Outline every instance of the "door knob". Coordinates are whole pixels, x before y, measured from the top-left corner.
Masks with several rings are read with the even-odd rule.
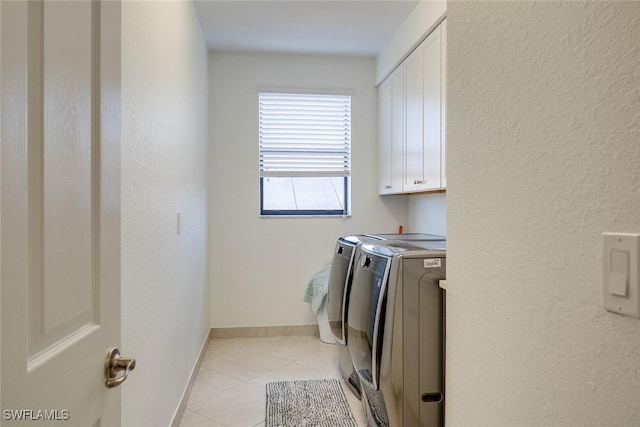
[[[126,380],[128,375],[135,367],[135,359],[133,358],[121,357],[118,348],[114,347],[108,350],[107,356],[105,362],[105,367],[104,372],[106,380],[104,385],[108,388],[113,388],[119,386]],[[123,371],[120,376],[116,375],[121,371]]]

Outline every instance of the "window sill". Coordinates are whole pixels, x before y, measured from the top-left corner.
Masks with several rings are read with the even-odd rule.
[[[290,215],[259,215],[260,218],[338,218],[347,219],[351,218],[352,214],[342,215],[294,215],[292,214]]]

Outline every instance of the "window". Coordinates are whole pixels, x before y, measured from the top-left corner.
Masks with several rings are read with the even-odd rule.
[[[327,95],[284,93],[259,93],[259,158],[260,180],[260,214],[265,216],[276,215],[325,215],[346,215],[350,213],[350,181],[351,97],[343,95]]]

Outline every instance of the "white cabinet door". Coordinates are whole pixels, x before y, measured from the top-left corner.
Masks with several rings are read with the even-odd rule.
[[[405,88],[405,75],[401,66],[392,76],[392,142],[391,146],[392,152],[392,193],[398,193],[402,192],[402,180],[404,175],[403,160],[405,145]]]
[[[403,192],[409,192],[420,190],[423,177],[423,61],[423,54],[422,49],[418,48],[405,60],[404,64],[405,74],[405,79],[406,133],[406,138],[404,156],[404,163]]]
[[[441,69],[441,147],[441,187],[445,189],[447,185],[446,174],[446,120],[447,78],[446,80],[447,72],[447,21],[446,19],[440,24],[441,32],[441,62],[442,60]]]
[[[442,151],[441,147],[442,103],[441,91],[442,87],[441,74],[441,27],[437,27],[431,34],[419,47],[422,53],[423,61],[422,75],[423,87],[422,99],[423,103],[422,133],[422,162],[423,166],[422,177],[418,178],[420,190],[429,190],[441,188],[441,161]]]
[[[0,202],[2,215],[0,249],[2,270],[0,277],[1,307],[1,365],[2,425],[120,426],[120,391],[105,388],[104,366],[108,348],[119,344],[120,330],[120,1],[89,1],[1,2],[1,130],[0,157],[2,161]]]
[[[441,42],[440,27],[437,27],[427,38],[404,62],[406,81],[406,117],[405,174],[403,182],[403,192],[413,192],[437,189],[441,188],[441,52]]]
[[[392,98],[392,83],[391,79],[386,79],[379,87],[379,135],[378,158],[378,194],[388,194],[392,192]]]
[[[379,88],[379,118],[380,122],[379,149],[379,194],[396,194],[402,191],[404,144],[405,121],[404,116],[404,70],[400,66]]]

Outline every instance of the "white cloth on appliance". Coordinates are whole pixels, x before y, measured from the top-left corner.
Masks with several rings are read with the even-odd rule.
[[[328,285],[330,268],[331,264],[330,263],[326,265],[311,278],[306,289],[304,297],[304,301],[311,304],[311,308],[314,314],[318,315],[324,299],[328,292]]]

